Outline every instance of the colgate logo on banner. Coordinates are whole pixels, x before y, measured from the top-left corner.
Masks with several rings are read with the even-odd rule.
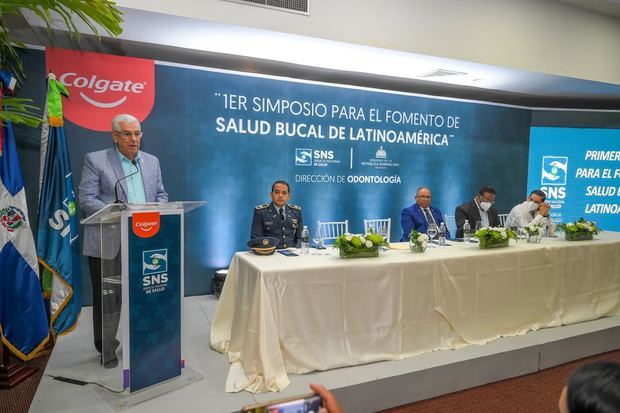
[[[68,90],[71,96],[63,102],[63,113],[65,118],[82,127],[97,131],[111,131],[111,119],[118,114],[128,113],[134,116],[141,122],[148,117],[153,107],[155,95],[155,78],[154,61],[150,60],[55,48],[46,48],[46,63],[47,71],[52,71]]]
[[[144,238],[148,238],[152,237],[158,233],[160,226],[160,212],[134,212],[132,216],[132,226],[134,234],[139,237]]]

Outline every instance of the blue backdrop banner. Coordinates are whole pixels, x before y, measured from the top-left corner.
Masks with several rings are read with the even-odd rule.
[[[596,222],[604,230],[620,231],[620,129],[595,129],[535,127],[531,128],[528,185],[528,190],[540,188],[547,194],[548,202],[552,204],[551,216],[558,222],[570,222],[582,217]]]
[[[388,91],[305,81],[158,62],[154,64],[154,80],[130,77],[121,69],[95,71],[99,65],[90,65],[88,70],[77,60],[56,74],[77,100],[86,95],[83,105],[100,104],[84,114],[100,115],[106,109],[110,119],[117,113],[132,112],[124,103],[153,87],[156,100],[142,122],[142,149],[159,157],[164,184],[171,200],[207,200],[207,206],[186,216],[186,293],[198,294],[210,291],[210,275],[214,269],[227,267],[234,252],[247,249],[254,206],[268,202],[272,181],[283,179],[291,184],[291,203],[302,206],[303,221],[313,230],[317,221],[349,220],[351,231],[362,232],[364,218],[392,218],[392,240],[401,238],[400,211],[413,203],[416,188],[425,185],[432,190],[432,205],[453,216],[457,206],[471,199],[482,185],[492,185],[498,190],[496,208],[504,213],[521,200],[526,189],[529,135],[531,114],[530,109]],[[75,176],[79,176],[85,153],[112,146],[111,133],[92,130],[66,121]],[[30,79],[44,74],[43,52],[31,51],[26,59]],[[77,58],[88,59],[89,55],[76,54]]]
[[[128,249],[129,325],[130,355],[129,384],[131,392],[138,390],[177,376],[181,374],[181,256],[181,215],[162,215],[149,213],[149,220],[159,220],[159,229],[155,235],[146,237],[136,235],[137,230],[132,230],[138,213],[134,212],[132,217],[128,217]]]

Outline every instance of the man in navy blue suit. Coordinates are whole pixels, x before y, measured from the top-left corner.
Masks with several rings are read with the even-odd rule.
[[[414,229],[421,233],[427,233],[428,223],[434,223],[438,229],[444,220],[442,213],[439,209],[431,206],[431,192],[429,188],[425,187],[419,187],[416,192],[415,200],[415,204],[402,210],[401,215],[401,225],[403,229],[403,235],[400,241],[408,241],[411,230]],[[451,237],[446,228],[446,238]]]

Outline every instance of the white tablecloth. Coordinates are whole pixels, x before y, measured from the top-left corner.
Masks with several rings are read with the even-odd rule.
[[[570,242],[560,239],[545,238],[541,244],[511,243],[509,247],[482,251],[476,244],[453,243],[448,247],[429,249],[423,254],[391,250],[375,258],[342,260],[336,255],[286,257],[277,253],[271,256],[257,256],[248,252],[239,252],[233,257],[211,329],[211,347],[228,355],[231,363],[226,391],[279,391],[290,384],[287,373],[304,373],[383,360],[398,359],[438,349],[450,349],[471,344],[482,344],[502,336],[523,334],[530,330],[596,319],[608,315],[620,314],[620,233],[604,232],[593,241]]]

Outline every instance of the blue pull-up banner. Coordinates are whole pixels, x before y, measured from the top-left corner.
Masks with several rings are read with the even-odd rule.
[[[602,230],[620,231],[620,129],[598,129],[535,127],[531,129],[529,165],[528,189],[541,188],[547,195],[547,199],[553,208],[549,214],[558,222],[568,222],[577,220],[581,217],[596,222]]]
[[[129,324],[129,374],[125,371],[125,387],[129,387],[131,392],[153,385],[180,375],[182,366],[181,353],[181,273],[181,222],[182,218],[181,214],[161,215],[157,212],[134,212],[128,219],[128,274],[127,285],[129,292],[128,314]]]

